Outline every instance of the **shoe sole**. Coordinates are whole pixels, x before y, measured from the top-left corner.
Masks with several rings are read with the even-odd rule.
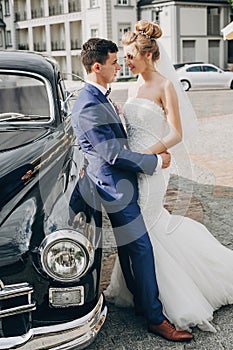
[[[148,329],[148,332],[153,334],[156,335],[160,336],[161,337],[166,340],[174,342],[189,342],[194,339],[194,337],[190,338],[183,339],[177,340],[179,339],[171,339],[167,338],[161,334],[154,331]]]

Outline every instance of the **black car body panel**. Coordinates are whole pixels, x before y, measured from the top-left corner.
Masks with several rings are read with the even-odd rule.
[[[34,53],[13,51],[0,53],[0,96],[1,100],[0,113],[0,162],[1,166],[0,187],[0,349],[82,349],[94,340],[106,317],[106,304],[100,291],[101,258],[102,254],[101,243],[101,212],[97,205],[97,199],[85,172],[85,161],[76,141],[71,124],[69,104],[57,63],[53,59]],[[83,193],[88,199],[88,203],[84,199]]]

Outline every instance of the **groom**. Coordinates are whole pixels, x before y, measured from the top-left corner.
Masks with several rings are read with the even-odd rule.
[[[106,210],[112,225],[118,249],[119,260],[127,286],[134,296],[135,307],[140,309],[148,321],[148,331],[173,341],[186,341],[194,338],[188,331],[178,331],[169,322],[163,314],[161,302],[158,298],[158,292],[152,248],[146,228],[138,204],[138,196],[137,173],[152,175],[158,167],[167,168],[170,163],[170,154],[164,153],[157,155],[146,155],[130,151],[127,146],[127,136],[112,103],[107,97],[107,84],[114,81],[120,68],[117,59],[117,45],[111,41],[97,38],[91,38],[83,46],[81,55],[82,61],[87,73],[87,83],[77,99],[72,112],[72,124],[81,147],[88,161],[87,172],[96,187],[102,203]]]

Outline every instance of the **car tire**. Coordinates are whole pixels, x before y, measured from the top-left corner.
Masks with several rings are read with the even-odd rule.
[[[230,85],[230,89],[233,89],[233,80],[232,80]]]
[[[184,91],[188,91],[191,87],[191,85],[189,81],[187,80],[181,80],[181,84],[184,90]]]

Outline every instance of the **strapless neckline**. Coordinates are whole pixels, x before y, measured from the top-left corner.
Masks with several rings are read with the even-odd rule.
[[[159,104],[152,100],[144,97],[131,97],[129,98],[128,98],[127,102],[131,102],[133,100],[143,101],[155,107],[159,110],[164,114],[164,109]]]

